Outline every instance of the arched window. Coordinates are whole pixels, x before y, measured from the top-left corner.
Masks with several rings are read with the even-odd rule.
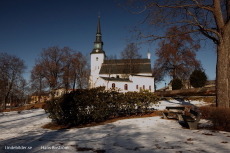
[[[138,85],[136,85],[136,89],[138,90]]]
[[[145,90],[145,85],[143,85],[143,90]]]
[[[98,57],[96,57],[96,61],[98,61]]]
[[[124,86],[124,90],[128,90],[128,85],[126,83]]]
[[[112,83],[112,88],[115,88],[115,83]]]
[[[149,90],[151,91],[151,86],[149,86]]]

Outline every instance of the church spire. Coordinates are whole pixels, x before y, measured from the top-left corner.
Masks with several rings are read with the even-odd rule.
[[[91,53],[91,54],[94,53],[104,53],[103,48],[102,36],[101,32],[100,17],[100,13],[98,16],[98,20],[96,34],[96,39],[94,43],[94,48]]]
[[[96,42],[102,42],[101,39],[101,32],[100,19],[100,13],[98,17],[98,22],[96,36]]]
[[[149,49],[147,55],[147,56],[149,60],[151,55]]]

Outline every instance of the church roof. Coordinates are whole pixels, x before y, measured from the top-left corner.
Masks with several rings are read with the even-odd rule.
[[[151,68],[151,64],[150,59],[131,59],[131,62],[130,59],[116,59],[114,60],[104,60],[104,63],[103,63],[101,68],[99,74],[127,74],[126,70],[127,66],[130,62],[134,64],[132,65],[136,65],[137,68],[138,66],[138,69],[136,73],[152,73]]]
[[[121,64],[128,63],[130,60],[130,59],[115,59],[111,60],[104,60],[104,63],[102,64],[109,64],[114,63]],[[131,59],[133,61],[135,61],[137,63],[143,64],[143,63],[147,64],[145,63],[151,64],[151,63],[150,59],[144,58],[140,59]]]
[[[108,77],[100,77],[103,79],[107,81],[113,81],[126,82],[133,82],[128,79],[124,78],[120,78]]]

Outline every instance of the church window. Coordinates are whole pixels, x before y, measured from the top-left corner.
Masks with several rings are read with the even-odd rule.
[[[112,88],[115,88],[115,83],[112,83]]]
[[[151,91],[151,86],[149,86],[149,90]]]
[[[145,90],[145,85],[143,85],[143,90]]]
[[[138,85],[136,85],[136,89],[138,89]]]
[[[98,61],[98,57],[96,57],[96,61]]]
[[[124,90],[128,90],[128,85],[126,83],[124,86]]]

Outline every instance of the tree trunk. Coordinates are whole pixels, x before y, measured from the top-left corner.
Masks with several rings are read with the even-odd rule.
[[[230,32],[230,28],[226,27],[222,32],[223,36],[220,40],[219,44],[217,46],[217,57],[216,78],[216,95],[217,93],[216,102],[217,102],[216,105],[218,107],[222,107],[229,108],[230,88],[229,90],[230,84],[230,78],[229,65],[230,57],[229,53],[230,49],[229,44],[230,40],[229,38]]]
[[[226,64],[228,67],[228,71],[227,69],[228,74],[227,78],[228,76],[228,98],[229,98],[227,103],[226,106],[228,109],[230,106],[230,28],[229,24],[227,24],[225,34],[225,41],[224,39],[225,43],[225,46],[228,57],[228,62]]]

